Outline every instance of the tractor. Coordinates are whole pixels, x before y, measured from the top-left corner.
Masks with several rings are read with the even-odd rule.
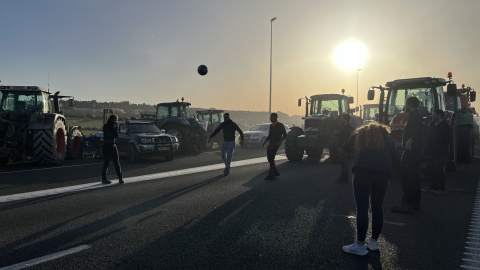
[[[224,120],[223,116],[224,110],[217,110],[209,109],[211,110],[207,110],[197,111],[197,118],[200,123],[203,123],[204,127],[206,131],[206,137],[208,138],[213,132]],[[213,143],[217,143],[220,147],[223,141],[223,137],[221,136],[214,136],[216,137],[212,138],[211,142],[206,144],[206,149],[211,149],[213,145]]]
[[[36,161],[41,164],[50,165],[61,164],[67,158],[78,158],[82,157],[83,137],[80,127],[67,125],[65,117],[60,109],[59,99],[68,98],[69,100],[68,104],[73,107],[73,97],[69,96],[60,96],[58,92],[51,94],[49,90],[35,86],[2,86],[0,88],[0,164],[5,164],[11,162],[15,162]]]
[[[155,105],[156,110],[155,113],[154,122],[157,127],[165,130],[165,132],[178,138],[180,143],[179,151],[185,153],[192,153],[197,154],[205,148],[207,139],[205,130],[202,125],[196,118],[191,116],[190,109],[190,103],[184,102],[184,98],[182,97],[181,102],[177,100],[176,102],[162,103]]]
[[[384,102],[379,102],[379,122],[389,125],[392,132],[391,134],[399,153],[402,146],[402,139],[403,131],[408,120],[408,114],[404,112],[405,100],[411,96],[419,97],[420,103],[418,110],[420,114],[424,119],[425,128],[430,124],[432,113],[437,109],[444,110],[446,115],[445,120],[451,126],[453,139],[447,159],[447,170],[452,171],[456,170],[457,156],[457,149],[459,144],[464,144],[460,141],[465,137],[458,134],[464,131],[457,125],[458,121],[455,122],[454,111],[448,110],[445,101],[444,86],[447,86],[447,95],[458,96],[456,85],[451,81],[452,76],[450,71],[448,74],[448,81],[442,78],[428,77],[423,77],[404,79],[399,79],[388,82],[383,86],[371,86],[368,92],[368,100],[373,100],[375,95],[375,90],[380,90],[380,101],[387,100]]]
[[[345,113],[352,114],[356,109],[350,109],[350,105],[354,102],[354,97],[337,94],[322,94],[309,97],[305,97],[306,103],[306,111],[304,119],[304,131],[299,127],[292,127],[286,138],[285,145],[285,150],[288,160],[293,161],[298,161],[302,159],[305,151],[309,158],[319,159],[323,152],[324,148],[329,148],[330,160],[334,162],[339,162],[338,142],[335,142],[335,132],[339,127],[339,117]],[[351,125],[355,128],[361,125],[362,121],[360,117],[351,115]],[[298,100],[298,106],[300,107],[303,98]]]
[[[364,104],[363,107],[361,115],[362,115],[363,122],[366,123],[376,121],[378,121],[378,112],[379,108],[378,104]]]

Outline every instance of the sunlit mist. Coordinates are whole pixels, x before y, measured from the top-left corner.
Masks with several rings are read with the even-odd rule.
[[[342,68],[348,70],[354,70],[360,68],[366,60],[366,52],[365,47],[361,44],[357,42],[353,41],[348,41],[338,46],[335,52],[335,60],[338,65]]]

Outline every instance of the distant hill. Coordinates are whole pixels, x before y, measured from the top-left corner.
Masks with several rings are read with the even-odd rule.
[[[86,119],[102,119],[103,115],[103,108],[109,108],[114,110],[114,111],[120,118],[133,117],[139,118],[141,113],[154,113],[155,109],[154,105],[144,103],[140,104],[130,103],[129,101],[117,102],[97,102],[96,100],[88,101],[81,101],[75,100],[75,104],[74,107],[68,107],[67,101],[60,101],[63,110],[66,116],[83,117]],[[242,130],[247,130],[257,124],[269,122],[269,116],[267,111],[251,111],[229,110],[224,110],[229,112],[231,119],[237,123]],[[276,112],[279,117],[279,121],[291,127],[294,126],[302,126],[303,124],[302,116],[298,115],[291,116],[282,112]],[[196,115],[196,111],[208,109],[191,107],[191,112]],[[207,108],[211,110],[216,108]]]

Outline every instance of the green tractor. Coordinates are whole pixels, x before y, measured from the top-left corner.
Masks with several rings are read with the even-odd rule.
[[[206,137],[208,138],[213,132],[224,120],[223,116],[224,110],[219,110],[209,109],[211,110],[207,110],[197,111],[197,118],[199,122],[203,125],[205,130],[206,130]],[[223,136],[215,136],[211,141],[210,143],[206,142],[206,149],[211,149],[213,145],[213,143],[217,143],[219,147],[220,147],[223,141]]]
[[[64,98],[69,98],[69,106],[73,106],[73,98],[69,96],[60,96],[58,92],[52,94],[46,89],[35,86],[1,86],[0,87],[0,165],[11,162],[36,161],[41,164],[50,165],[61,164],[67,158],[80,158],[83,154],[83,135],[79,127],[67,125],[65,117],[60,109],[59,103],[59,99]]]
[[[304,126],[304,131],[299,127],[292,127],[289,132],[285,142],[285,150],[288,160],[293,161],[300,161],[303,157],[305,151],[309,158],[320,159],[324,149],[328,147],[331,161],[335,162],[339,162],[338,142],[335,142],[334,133],[339,127],[339,119],[342,114],[347,113],[352,114],[356,109],[350,109],[350,105],[354,102],[354,97],[338,94],[322,94],[309,97],[311,98],[306,97],[306,110]],[[362,124],[362,119],[358,116],[351,115],[351,125],[355,128]],[[298,106],[301,106],[302,98],[298,100]]]

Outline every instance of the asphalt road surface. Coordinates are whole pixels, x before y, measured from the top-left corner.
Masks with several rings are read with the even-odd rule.
[[[468,164],[459,164],[457,171],[447,175],[447,192],[444,196],[423,192],[421,211],[410,214],[389,213],[388,208],[400,201],[402,195],[399,183],[391,180],[385,203],[385,224],[380,240],[380,251],[370,251],[367,256],[361,257],[344,253],[341,246],[352,243],[355,238],[355,206],[351,185],[337,185],[333,183],[340,171],[340,165],[329,163],[327,154],[320,160],[312,160],[305,157],[301,162],[288,162],[280,150],[277,164],[281,175],[275,181],[264,181],[268,168],[264,149],[235,149],[234,162],[230,176],[223,176],[219,151],[213,151],[194,156],[179,156],[169,163],[160,159],[147,160],[141,163],[121,162],[126,184],[117,186],[112,164],[109,173],[114,185],[100,185],[101,159],[70,160],[57,167],[43,167],[32,164],[9,165],[0,169],[0,269],[17,269],[28,265],[32,269],[458,269],[465,264],[465,254],[468,237],[479,177],[479,158]],[[57,190],[57,195],[44,196],[46,190]]]

